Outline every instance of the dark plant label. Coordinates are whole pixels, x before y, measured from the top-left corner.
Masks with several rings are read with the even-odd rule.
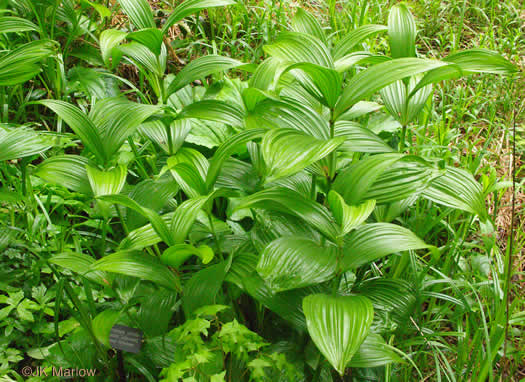
[[[143,333],[138,329],[129,327],[122,325],[117,325],[113,326],[110,332],[109,341],[112,348],[129,352],[134,353],[139,353],[142,343]]]

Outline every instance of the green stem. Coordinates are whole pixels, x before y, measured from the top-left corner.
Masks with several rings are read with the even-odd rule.
[[[407,127],[408,126],[404,125],[402,127],[400,140],[399,143],[399,151],[402,152],[405,148],[405,141],[406,137]]]
[[[207,214],[210,225],[211,230],[216,242],[217,248],[218,253],[221,260],[221,261],[224,260],[223,254],[219,238],[215,230],[211,213],[209,213]]]
[[[140,175],[145,179],[148,179],[149,177],[143,165],[137,148],[134,142],[132,136],[128,137],[128,141],[136,159],[136,161]]]
[[[334,179],[336,170],[337,158],[336,150],[334,150],[331,154],[330,152],[329,161],[329,184]],[[330,128],[330,138],[334,138],[335,136],[335,127],[334,114],[334,110],[332,107],[330,110],[330,122],[329,120]]]

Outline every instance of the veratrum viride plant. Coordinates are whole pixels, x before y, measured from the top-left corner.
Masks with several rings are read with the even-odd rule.
[[[262,381],[417,380],[423,377],[411,354],[417,346],[433,348],[432,339],[410,344],[411,338],[425,336],[418,324],[426,309],[439,312],[441,300],[453,301],[459,314],[477,310],[473,298],[448,297],[443,286],[455,290],[462,286],[446,280],[455,256],[443,239],[406,225],[411,211],[461,215],[488,236],[495,231],[484,203],[489,191],[468,171],[418,149],[413,138],[430,115],[434,84],[475,74],[506,75],[517,71],[511,63],[492,51],[481,49],[458,51],[440,59],[423,57],[416,52],[416,24],[407,6],[400,4],[391,8],[387,25],[365,24],[340,37],[327,32],[313,15],[298,8],[288,29],[263,48],[266,58],[258,65],[215,54],[198,57],[176,71],[171,70],[166,33],[176,23],[195,12],[235,4],[229,0],[187,0],[178,5],[159,29],[147,0],[118,0],[130,23],[127,29],[108,28],[98,33],[92,58],[64,73],[64,50],[53,40],[55,32],[15,16],[0,17],[15,32],[39,34],[39,40],[24,43],[0,57],[0,87],[6,89],[38,78],[48,84],[48,97],[34,98],[27,107],[54,114],[61,130],[59,135],[45,134],[26,126],[0,125],[0,160],[43,157],[33,162],[21,159],[20,200],[42,215],[30,224],[46,228],[47,246],[38,247],[38,228],[26,236],[23,246],[56,281],[53,317],[48,320],[55,341],[32,351],[30,357],[64,367],[97,368],[109,380],[116,377],[117,361],[110,351],[109,330],[117,323],[139,328],[145,335],[140,353],[124,355],[126,372],[149,381]],[[492,345],[478,357],[480,366],[494,361],[503,337],[502,327],[487,328]],[[89,22],[81,19],[66,23],[80,36],[93,37]],[[132,84],[117,72],[121,64],[136,71],[140,84]],[[490,372],[488,366],[470,367],[471,380],[485,380]],[[387,55],[363,42],[385,37],[388,44]],[[63,19],[76,13],[65,1],[56,14]],[[411,372],[405,379],[392,379],[401,364]],[[70,312],[73,324],[69,331],[61,318]],[[225,75],[232,71],[242,73],[243,80]],[[448,365],[447,373],[465,377]],[[18,12],[31,12],[30,4]],[[439,263],[442,274],[433,273]]]

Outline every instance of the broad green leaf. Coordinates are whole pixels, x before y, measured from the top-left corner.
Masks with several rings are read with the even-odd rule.
[[[462,71],[483,73],[500,74],[508,74],[516,72],[517,68],[512,63],[496,52],[479,48],[475,48],[454,53],[444,58],[443,61],[452,63],[458,65]]]
[[[180,291],[181,287],[179,279],[164,265],[156,258],[146,254],[130,251],[120,251],[104,257],[91,265],[90,269],[122,274],[153,282],[169,289]]]
[[[167,163],[168,167],[175,165],[179,163],[187,163],[193,165],[203,179],[205,178],[209,168],[209,163],[207,158],[200,152],[194,149],[186,147],[182,147],[175,155],[168,158]]]
[[[172,180],[169,176],[166,176],[156,180],[150,179],[143,180],[132,188],[128,195],[133,200],[138,203],[141,207],[145,207],[157,212],[167,205],[171,198],[179,191],[179,187]],[[142,226],[147,222],[147,218],[142,215],[133,209],[128,209],[125,218],[128,229],[134,229]],[[155,198],[151,196],[155,194]]]
[[[126,33],[120,30],[114,29],[105,29],[100,35],[99,43],[101,52],[102,58],[106,66],[113,68],[117,65],[120,60],[122,53],[119,49],[115,48],[126,38]],[[112,62],[110,67],[110,58],[112,58]]]
[[[168,88],[167,94],[170,95],[196,80],[201,79],[213,74],[226,71],[231,69],[245,66],[246,64],[240,61],[227,57],[216,55],[207,55],[193,60],[185,66],[182,69],[175,77],[169,85]],[[189,0],[185,0],[186,3]]]
[[[204,100],[202,101],[195,102],[185,107],[177,116],[178,119],[182,119],[191,118],[210,121],[218,122],[234,126],[244,126],[244,111],[237,106],[230,103],[218,100]]]
[[[22,83],[31,79],[41,71],[41,67],[36,63],[54,54],[57,42],[50,40],[39,40],[24,44],[9,52],[0,56],[0,86],[10,86]]]
[[[59,155],[48,158],[38,166],[34,174],[52,184],[60,185],[66,187],[67,189],[87,195],[92,195],[92,191],[87,174],[86,168],[88,161],[88,159],[82,156],[74,155]]]
[[[391,54],[393,58],[412,57],[416,56],[415,42],[417,33],[415,21],[406,4],[402,3],[393,6],[390,11],[388,19],[388,31]]]
[[[333,60],[327,48],[323,42],[317,38],[309,34],[293,32],[285,32],[280,34],[276,40],[272,44],[263,46],[263,49],[268,55],[276,58],[283,62],[298,63],[310,63],[329,68],[334,68]]]
[[[357,292],[365,296],[370,299],[376,312],[376,317],[388,314],[385,320],[393,321],[402,327],[405,325],[410,316],[414,315],[414,312],[417,307],[416,291],[410,283],[401,279],[388,279],[381,277],[379,278],[366,280],[358,285]]]
[[[357,228],[345,237],[344,256],[342,262],[342,266],[343,270],[353,269],[395,252],[428,248],[429,246],[408,229],[394,224],[386,223],[370,223]]]
[[[101,18],[102,19],[108,18],[111,17],[112,13],[110,9],[109,10],[106,6],[87,0],[81,0],[81,2],[87,4],[95,9]]]
[[[102,171],[94,167],[87,165],[86,169],[89,182],[94,195],[98,196],[115,194],[119,194],[123,187],[126,181],[127,172],[127,168],[123,166],[119,166],[109,170]]]
[[[105,286],[110,285],[111,278],[104,272],[99,270],[95,271],[91,270],[90,267],[96,261],[92,257],[81,253],[71,252],[65,252],[53,256],[49,260],[50,263],[55,264],[59,266],[72,271],[98,284]]]
[[[162,254],[161,261],[165,264],[173,267],[178,268],[189,258],[193,255],[198,256],[201,260],[203,264],[207,264],[214,258],[214,254],[211,248],[207,245],[203,245],[196,247],[190,244],[176,244],[166,249]]]
[[[11,16],[2,16],[0,19],[0,33],[24,32],[31,31],[39,31],[39,27],[27,19]]]
[[[271,99],[264,100],[258,103],[252,114],[257,117],[257,122],[272,128],[286,128],[298,130],[318,139],[330,139],[329,122],[313,108],[300,102],[301,101],[288,98],[285,99],[278,101]]]
[[[321,102],[330,108],[334,107],[340,95],[342,87],[342,77],[340,73],[333,69],[326,68],[321,66],[310,63],[299,63],[288,66],[284,72],[283,70],[282,75],[290,71],[294,74],[303,87]],[[303,71],[306,75],[299,75],[298,71]]]
[[[160,110],[158,106],[137,103],[129,101],[125,98],[121,97],[112,97],[98,101],[90,111],[89,116],[98,129],[104,150],[106,158],[111,158],[119,149],[128,137],[134,133],[139,125],[151,116]]]
[[[166,153],[171,154],[176,153],[181,147],[192,128],[192,122],[188,119],[182,119],[178,120],[172,121],[169,127],[169,134],[163,122],[159,120],[148,121],[142,124],[138,127],[138,131],[160,146]],[[168,135],[171,135],[172,151],[171,153],[168,146],[169,141]]]
[[[164,74],[166,69],[166,51],[164,45],[161,45],[161,55],[155,55],[149,48],[142,44],[134,41],[131,42],[120,46],[119,49],[123,54],[127,56],[137,65],[145,69],[144,74],[149,74],[151,73],[161,78]]]
[[[176,23],[184,18],[201,10],[207,9],[215,7],[220,7],[235,4],[235,0],[185,0],[179,4],[168,18],[165,23],[162,30],[164,35],[170,27]]]
[[[174,244],[174,240],[166,222],[154,211],[148,208],[144,207],[140,205],[135,201],[124,195],[103,195],[97,199],[107,202],[122,205],[135,211],[145,217],[150,221],[153,228],[158,235],[166,244],[170,245]]]
[[[327,45],[326,36],[321,26],[315,16],[301,8],[297,8],[297,10],[294,16],[291,21],[291,25],[290,27],[292,31],[311,35],[315,37]]]
[[[150,224],[147,224],[135,229],[129,233],[127,237],[123,240],[119,246],[119,250],[142,249],[146,247],[154,245],[160,243],[162,240],[157,233],[154,227]],[[160,218],[168,227],[173,217],[174,212],[169,212],[160,216]]]
[[[336,118],[346,110],[358,102],[372,95],[382,88],[398,80],[434,69],[448,64],[447,63],[435,60],[412,58],[400,58],[377,64],[360,72],[349,81],[342,94],[335,108],[335,116]]]
[[[402,360],[394,349],[394,348],[387,344],[383,338],[378,334],[369,332],[367,336],[351,360],[347,365],[348,367],[357,368],[371,368],[383,366],[392,363],[400,363]]]
[[[360,160],[356,163],[351,165],[345,170],[339,173],[333,185],[333,189],[339,193],[349,205],[354,205],[359,204],[368,197],[368,191],[380,175],[388,168],[403,157],[403,154],[391,153],[374,155]]]
[[[192,198],[185,201],[178,206],[174,213],[171,221],[170,228],[174,240],[171,245],[183,243],[197,217],[197,213],[202,209],[209,199],[205,196],[200,196],[198,197]]]
[[[437,169],[429,163],[418,157],[412,156],[407,156],[394,163],[382,173],[368,189],[366,199],[375,199],[378,204],[389,203],[406,199],[413,195],[419,194],[425,190],[435,178],[439,177],[444,172]]]
[[[374,65],[392,60],[390,57],[382,55],[373,54],[369,52],[365,51],[360,51],[356,52],[350,53],[342,57],[335,61],[334,66],[336,71],[340,73],[346,72],[358,65],[365,65],[369,64]]]
[[[147,0],[118,0],[122,7],[124,11],[128,16],[132,24],[139,29],[152,28],[156,27],[153,17],[152,11]]]
[[[387,30],[387,27],[383,25],[367,24],[368,25],[363,25],[351,31],[344,36],[336,45],[333,50],[333,54],[334,60],[338,60],[351,53],[354,48],[360,43],[367,38],[379,33]]]
[[[249,82],[250,87],[258,89],[265,91],[273,90],[276,78],[280,78],[278,74],[283,66],[283,65],[277,58],[269,57],[259,64],[250,79]]]
[[[68,71],[68,79],[70,88],[75,91],[80,91],[94,99],[102,99],[113,93],[111,87],[110,89],[111,84],[104,72],[96,69],[77,66]]]
[[[424,190],[422,195],[426,198],[438,203],[446,206],[463,210],[477,215],[484,221],[487,217],[487,211],[485,205],[485,199],[482,188],[470,173],[465,170],[453,167],[447,167],[445,174],[433,180],[428,188]]]
[[[420,80],[422,76],[418,75],[410,78],[407,85],[404,81],[398,81],[380,90],[380,94],[387,109],[393,117],[397,119],[401,125],[406,126],[414,119],[415,119],[426,103],[432,91],[432,86],[426,86],[409,97],[416,85]]]
[[[128,34],[126,37],[129,40],[136,41],[146,46],[158,57],[161,53],[161,48],[163,36],[161,31],[156,28],[148,28],[146,29],[142,29]]]
[[[167,163],[170,169],[170,171],[175,180],[187,196],[191,198],[206,195],[207,191],[206,185],[203,179],[194,165],[186,162],[171,163],[173,158],[169,158]]]
[[[108,309],[101,312],[93,319],[93,330],[96,337],[98,341],[105,345],[106,347],[110,347],[109,338],[112,327],[117,323],[121,313],[120,311],[112,310]]]
[[[210,162],[210,166],[206,178],[206,184],[209,191],[212,188],[218,176],[224,161],[230,157],[240,145],[245,144],[248,142],[261,137],[266,131],[265,129],[250,129],[241,132],[233,136],[219,146]]]
[[[375,102],[365,101],[358,101],[355,105],[342,115],[339,117],[339,121],[345,120],[347,121],[351,121],[365,115],[382,109],[383,105]]]
[[[211,305],[216,303],[215,299],[221,288],[225,277],[231,265],[231,256],[230,259],[207,267],[193,274],[191,278],[184,286],[182,300],[182,305],[186,318],[190,318],[192,314],[197,309],[207,305]]]
[[[302,301],[304,297],[314,293],[319,293],[323,290],[317,285],[309,287],[291,290],[275,294],[264,282],[255,269],[258,258],[255,254],[243,253],[234,257],[229,273],[226,277],[226,281],[233,283],[243,290],[266,307],[294,325],[299,330],[306,330],[305,318],[302,309]]]
[[[52,110],[67,123],[84,144],[100,161],[104,161],[107,159],[104,148],[104,144],[101,138],[99,129],[97,127],[90,118],[83,113],[79,108],[69,103],[63,101],[46,99],[38,102]]]
[[[342,137],[325,140],[320,140],[293,129],[274,129],[265,134],[261,144],[261,148],[266,166],[266,182],[270,182],[282,177],[292,175],[323,158],[335,150],[343,143],[344,139]]]
[[[274,241],[267,246],[261,254],[256,269],[271,290],[277,292],[304,287],[309,285],[321,283],[330,279],[335,275],[337,264],[337,247],[332,245],[326,245],[322,246],[310,239],[298,237],[283,237]]]
[[[38,154],[49,149],[51,145],[41,136],[33,130],[22,126],[8,129],[4,128],[0,125],[0,161],[4,161],[21,158]]]
[[[237,209],[246,208],[258,208],[268,210],[277,211],[293,215],[302,219],[329,238],[335,241],[339,234],[339,230],[333,221],[329,212],[325,207],[318,203],[307,198],[301,194],[288,188],[277,187],[263,190],[243,198]]]
[[[430,84],[445,80],[454,79],[474,73],[508,74],[515,73],[517,69],[513,64],[497,53],[486,49],[475,48],[468,50],[457,52],[446,57],[441,61],[449,63],[449,65],[432,70],[427,73],[412,90],[408,97],[411,97],[420,89]]]
[[[335,137],[344,137],[345,140],[339,148],[338,151],[375,153],[386,153],[394,151],[391,147],[384,142],[381,138],[368,129],[362,127],[357,123],[349,121],[342,120],[335,122]]]
[[[366,297],[358,296],[333,296],[322,294],[316,294],[305,297],[303,301],[303,308],[309,334],[319,350],[342,377],[348,364],[367,336],[371,325],[374,313],[372,304]]]
[[[368,200],[356,206],[351,206],[347,205],[343,198],[335,190],[331,190],[328,194],[327,201],[336,221],[341,226],[341,235],[345,235],[353,229],[359,226],[366,221],[376,206],[375,200]]]

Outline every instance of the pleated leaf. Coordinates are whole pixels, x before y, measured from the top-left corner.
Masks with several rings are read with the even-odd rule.
[[[101,52],[102,58],[106,66],[110,67],[110,57],[112,60],[111,67],[113,68],[117,65],[122,53],[117,47],[126,37],[126,33],[120,30],[114,29],[105,29],[100,35],[99,43]]]
[[[332,58],[325,44],[317,38],[309,34],[293,32],[285,32],[280,34],[272,44],[263,46],[264,51],[269,55],[278,59],[283,62],[300,63],[310,63],[329,68],[333,68],[334,66]]]
[[[120,251],[104,257],[91,265],[90,269],[111,272],[139,278],[139,279],[151,281],[166,288],[177,291],[181,291],[180,281],[165,265],[161,264],[157,258],[141,253],[129,251]]]
[[[261,254],[256,269],[259,274],[265,281],[269,288],[276,292],[299,288],[329,280],[334,276],[337,264],[337,248],[334,246],[322,246],[310,239],[298,237],[282,237],[270,243]]]
[[[341,226],[341,235],[345,235],[353,229],[363,224],[373,211],[376,205],[375,200],[368,200],[356,206],[351,206],[347,205],[343,198],[335,190],[331,190],[328,194],[327,201],[336,221]]]
[[[193,274],[190,280],[184,285],[182,301],[182,304],[185,315],[188,319],[198,308],[208,305],[211,305],[216,303],[215,299],[221,288],[225,277],[230,267],[231,261],[226,260],[219,263],[207,267]]]
[[[152,28],[156,27],[153,17],[152,11],[147,0],[119,0],[123,10],[128,16],[132,24],[139,29]]]
[[[241,145],[253,140],[261,137],[266,131],[265,129],[250,129],[241,132],[231,137],[218,147],[214,155],[210,161],[210,166],[206,178],[206,184],[209,191],[217,179],[217,178],[224,161],[230,157],[238,148]]]
[[[383,366],[392,363],[400,363],[402,360],[392,346],[391,348],[379,334],[369,332],[367,336],[347,366],[355,368],[371,368]]]
[[[370,223],[357,228],[345,237],[344,256],[342,262],[342,266],[343,270],[353,269],[395,252],[428,248],[429,246],[408,229],[394,224],[386,223]]]
[[[63,186],[70,190],[87,195],[91,195],[93,194],[87,174],[86,167],[88,159],[84,157],[76,155],[59,155],[47,159],[38,166],[34,174],[43,179],[49,183]]]
[[[326,36],[321,26],[316,18],[310,13],[306,11],[299,7],[291,21],[290,29],[295,32],[297,32],[305,34],[309,34],[317,38],[325,44],[327,44]]]
[[[514,73],[518,70],[514,65],[499,54],[489,50],[479,48],[475,48],[455,53],[446,57],[441,61],[449,63],[449,65],[432,70],[425,74],[425,75],[413,89],[409,95],[410,98],[420,89],[430,84],[436,83],[444,80],[455,79],[473,73],[508,74]]]
[[[400,58],[377,64],[360,72],[349,81],[342,94],[335,108],[335,116],[338,116],[358,102],[372,95],[382,88],[398,80],[434,69],[448,64],[447,63],[435,60],[412,58]]]
[[[37,25],[28,20],[22,18],[11,16],[4,16],[0,18],[0,33],[24,32],[31,31],[38,31],[39,29]]]
[[[391,153],[374,155],[361,160],[339,173],[333,185],[333,189],[339,193],[343,197],[347,204],[354,205],[360,204],[363,200],[367,199],[368,191],[380,175],[388,168],[403,157],[403,154]]]
[[[107,159],[102,140],[100,135],[100,131],[90,118],[83,113],[78,107],[64,101],[47,99],[38,102],[52,110],[67,123],[70,127],[80,139],[85,146],[101,161],[105,161]]]
[[[38,133],[31,129],[23,127],[18,127],[11,129],[4,129],[0,126],[0,161],[16,159],[38,154],[50,148],[51,145],[42,138]]]
[[[477,182],[471,174],[465,170],[453,167],[447,167],[445,174],[433,180],[428,188],[426,188],[422,195],[426,198],[443,205],[450,207],[455,208],[479,215],[481,219],[487,218],[487,211],[485,205],[485,199],[481,185]]]
[[[159,111],[159,107],[152,105],[141,104],[129,101],[125,98],[117,97],[115,98],[107,98],[97,102],[90,112],[89,116],[98,129],[106,158],[111,158],[119,149],[128,137],[134,133],[139,125],[151,116]]]
[[[127,171],[126,167],[122,166],[119,166],[109,170],[102,171],[87,164],[87,176],[92,189],[95,196],[109,195],[114,194],[119,194],[123,187],[126,181]]]
[[[216,7],[226,6],[228,5],[235,4],[235,0],[185,0],[179,4],[168,18],[165,23],[162,30],[165,34],[169,28],[176,23],[184,18],[201,10]]]
[[[348,364],[367,336],[371,325],[374,313],[372,304],[367,298],[360,296],[333,296],[322,294],[316,294],[305,297],[303,301],[303,308],[309,333],[313,341],[319,350],[342,377]]]
[[[195,102],[185,107],[177,116],[178,119],[184,119],[191,118],[222,123],[234,126],[244,126],[244,111],[237,106],[225,101],[215,100],[204,100]]]
[[[351,53],[356,46],[367,38],[387,30],[387,27],[383,25],[371,24],[366,24],[368,25],[363,25],[351,31],[344,36],[336,45],[333,50],[333,54],[334,60],[338,60]]]
[[[96,261],[92,257],[81,253],[71,252],[65,252],[53,256],[49,260],[50,263],[54,264],[77,273],[91,281],[104,286],[108,286],[110,279],[106,273],[102,271],[94,271],[89,268]]]
[[[240,61],[227,57],[216,55],[207,55],[193,60],[185,66],[182,69],[176,76],[175,78],[169,85],[167,93],[170,95],[180,89],[196,80],[201,79],[213,74],[226,71],[235,68],[245,66],[246,64]]]
[[[300,193],[287,188],[279,187],[274,187],[257,192],[242,199],[241,203],[237,207],[237,209],[248,208],[257,208],[274,211],[278,211],[296,216],[302,219],[329,238],[335,241],[339,234],[339,230],[337,226],[333,221],[330,213],[324,206],[312,200],[307,198]]]
[[[412,57],[416,56],[415,40],[417,34],[415,21],[406,4],[401,3],[393,6],[390,11],[388,19],[388,30],[391,55],[393,58]]]
[[[159,77],[163,76],[166,69],[166,53],[165,47],[161,44],[161,55],[155,55],[149,48],[142,44],[134,41],[120,46],[119,49],[122,53],[130,58],[135,64],[144,69],[146,74],[152,73]]]
[[[333,69],[326,68],[321,66],[310,63],[300,63],[289,66],[283,73],[290,71],[295,74],[302,86],[321,102],[330,108],[334,107],[340,95],[342,87],[342,77],[340,73]],[[298,69],[306,74],[301,76],[297,74]]]
[[[163,252],[161,259],[162,263],[171,266],[175,268],[179,268],[187,259],[194,255],[200,258],[203,264],[207,264],[214,258],[214,254],[212,250],[208,245],[203,245],[196,247],[190,244],[177,244],[170,247]]]
[[[39,40],[21,45],[17,48],[7,53],[0,56],[0,86],[10,86],[22,83],[31,79],[41,71],[41,67],[37,63],[50,56],[55,52],[56,42],[49,40]]]
[[[131,209],[135,211],[143,216],[149,220],[154,230],[157,234],[165,243],[169,245],[173,245],[174,241],[171,233],[166,222],[154,211],[148,208],[144,207],[140,205],[135,201],[124,195],[106,195],[99,197],[100,200],[111,203],[119,204]]]
[[[266,182],[270,182],[280,178],[292,175],[300,171],[310,165],[325,157],[343,143],[344,139],[342,137],[325,140],[320,140],[293,129],[275,129],[269,131],[264,137],[261,144],[261,148],[266,166]]]
[[[344,120],[336,122],[335,127],[335,137],[344,137],[345,140],[339,148],[339,151],[370,153],[386,153],[391,152],[394,150],[388,145],[378,136],[368,129],[361,127],[357,122],[345,121]]]
[[[148,28],[146,29],[142,29],[128,34],[126,37],[129,40],[136,41],[144,45],[150,49],[155,55],[159,56],[161,53],[161,48],[163,36],[161,31],[156,28]]]

